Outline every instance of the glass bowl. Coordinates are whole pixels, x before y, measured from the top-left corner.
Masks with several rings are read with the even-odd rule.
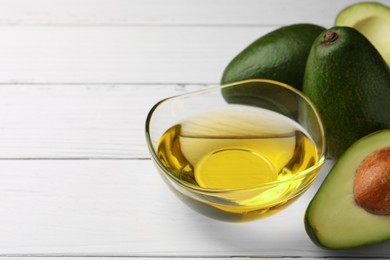
[[[153,161],[163,180],[179,198],[198,212],[217,219],[229,221],[245,221],[269,216],[280,211],[290,204],[310,186],[317,176],[326,158],[326,143],[324,129],[319,116],[313,104],[299,91],[285,84],[271,80],[256,79],[242,81],[228,85],[212,87],[206,89],[164,99],[153,106],[146,119],[146,140]]]

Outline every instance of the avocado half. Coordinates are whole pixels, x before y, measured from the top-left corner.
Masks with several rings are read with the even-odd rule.
[[[371,213],[357,204],[354,196],[355,176],[362,162],[373,153],[379,150],[390,149],[390,129],[386,129],[368,135],[355,142],[339,159],[331,170],[307,208],[305,215],[305,225],[306,231],[312,241],[321,247],[332,249],[346,249],[371,244],[379,243],[390,239],[390,215],[380,215]],[[390,152],[386,154],[387,163],[386,169],[389,183],[389,172]],[[389,195],[390,197],[390,190],[381,190]]]
[[[371,42],[378,50],[389,66],[390,66],[390,27],[390,7],[384,5],[376,2],[361,2],[349,6],[340,12],[337,16],[335,23],[336,26],[346,26],[355,28],[371,41]]]

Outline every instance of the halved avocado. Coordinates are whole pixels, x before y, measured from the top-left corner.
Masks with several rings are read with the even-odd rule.
[[[390,239],[390,217],[389,212],[382,214],[377,214],[358,204],[355,197],[354,188],[359,187],[356,182],[356,178],[362,166],[367,164],[367,159],[372,155],[382,151],[385,156],[375,161],[371,162],[371,166],[378,166],[382,162],[382,178],[378,181],[383,184],[384,181],[387,188],[375,187],[371,190],[372,194],[381,194],[380,199],[388,204],[387,210],[390,209],[388,198],[390,197],[390,189],[388,188],[390,184],[390,129],[386,129],[371,134],[364,137],[353,144],[339,159],[331,170],[307,208],[305,215],[305,227],[307,233],[314,243],[324,248],[337,249],[346,249],[371,244],[379,243]],[[369,180],[372,176],[372,172],[367,172]]]
[[[346,26],[355,28],[371,41],[371,42],[378,50],[389,66],[390,66],[390,18],[390,7],[384,5],[376,2],[363,2],[355,4],[349,6],[340,12],[337,17],[335,22],[336,26]]]

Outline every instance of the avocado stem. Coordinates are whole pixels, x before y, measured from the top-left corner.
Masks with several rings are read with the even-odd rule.
[[[334,42],[338,39],[339,35],[335,32],[331,31],[327,31],[324,36],[323,39],[322,44],[326,44],[326,45],[330,44]]]

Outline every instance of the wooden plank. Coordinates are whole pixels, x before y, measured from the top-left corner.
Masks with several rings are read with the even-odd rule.
[[[1,260],[29,260],[36,259],[59,260],[84,260],[87,258],[93,260],[99,260],[103,258],[105,260],[118,260],[118,258],[125,260],[135,259],[140,258],[143,260],[162,260],[160,259],[169,260],[178,260],[176,259],[187,260],[199,259],[206,260],[230,260],[234,258],[234,260],[248,260],[248,258],[251,260],[258,260],[275,259],[275,257],[253,257],[255,256],[248,257],[220,257],[222,256],[216,257],[165,257],[167,256],[159,257],[133,257],[119,256],[121,257],[113,256],[101,256],[103,257],[98,256],[76,257],[60,256],[56,257],[46,256],[40,257],[0,257]],[[321,257],[317,258],[309,257],[311,258],[291,257],[283,257],[279,259],[287,260],[306,259],[325,259]],[[365,256],[364,260],[377,260],[378,258],[367,258]],[[385,258],[380,258],[378,259],[387,259]]]
[[[0,158],[124,158],[149,158],[144,133],[146,116],[153,105],[163,98],[188,92],[207,87],[203,85],[190,85],[184,86],[172,85],[32,85],[0,85]]]
[[[52,83],[59,84],[89,83],[96,84],[129,83],[208,83],[219,82],[224,68],[233,57],[252,41],[271,30],[273,28],[239,27],[224,27],[220,28],[210,27],[82,27],[75,26],[61,27],[6,27],[0,27],[0,34],[3,38],[0,42],[0,84]]]
[[[87,259],[96,260],[101,260],[102,258],[105,260],[118,260],[118,258],[121,260],[129,260],[133,259],[142,258],[142,260],[162,260],[160,259],[169,260],[178,260],[176,259],[187,260],[199,259],[206,260],[230,260],[234,258],[234,260],[248,260],[248,257],[184,257],[179,256],[167,257],[166,256],[162,257],[142,257],[110,256],[91,256],[77,257],[59,256],[55,257],[49,256],[40,256],[36,257],[0,257],[0,260],[42,260],[43,257],[46,260],[83,260]],[[250,257],[250,260],[274,260],[274,257]],[[296,260],[296,257],[291,258],[289,257],[283,257],[282,260]],[[373,260],[379,258],[363,258],[366,260]]]
[[[125,25],[138,25],[142,26],[157,25],[251,25],[280,25],[301,22],[309,22],[332,25],[335,17],[340,10],[358,0],[341,0],[322,1],[300,0],[296,1],[284,0],[275,1],[271,0],[258,1],[254,0],[215,0],[211,1],[205,0],[168,0],[164,1],[154,0],[71,0],[38,0],[34,1],[12,0],[0,0],[0,25]]]
[[[93,256],[77,257],[59,256],[55,257],[49,256],[43,256],[39,257],[0,257],[0,260],[40,260],[44,259],[51,260],[83,260],[87,259],[96,260],[101,260],[102,258],[105,260],[118,260],[118,258],[122,260],[128,260],[133,259],[142,258],[142,260],[162,260],[160,259],[169,260],[178,260],[176,259],[187,260],[199,259],[206,260],[230,260],[234,258],[234,260],[248,260],[248,258],[251,260],[273,260],[277,258],[273,257],[253,257],[255,256],[248,257],[202,257],[204,256],[198,257],[183,257],[179,256],[167,257],[166,256],[160,257],[137,257],[115,256]],[[280,259],[287,260],[306,259],[328,259],[328,257],[320,257],[316,258],[312,257],[308,258],[298,257],[283,257]],[[365,258],[363,259],[367,260],[388,259],[386,258]]]
[[[17,257],[32,256],[82,256],[163,257],[225,257],[234,256],[241,257],[250,256],[262,258],[285,257],[389,257],[388,244],[345,251],[328,251],[318,248],[310,241],[305,232],[303,222],[304,210],[331,164],[328,164],[321,176],[310,190],[294,204],[284,211],[270,218],[244,223],[235,223],[223,222],[208,218],[193,211],[176,198],[160,178],[150,160],[10,160],[1,160],[0,169],[0,256],[12,256]]]

